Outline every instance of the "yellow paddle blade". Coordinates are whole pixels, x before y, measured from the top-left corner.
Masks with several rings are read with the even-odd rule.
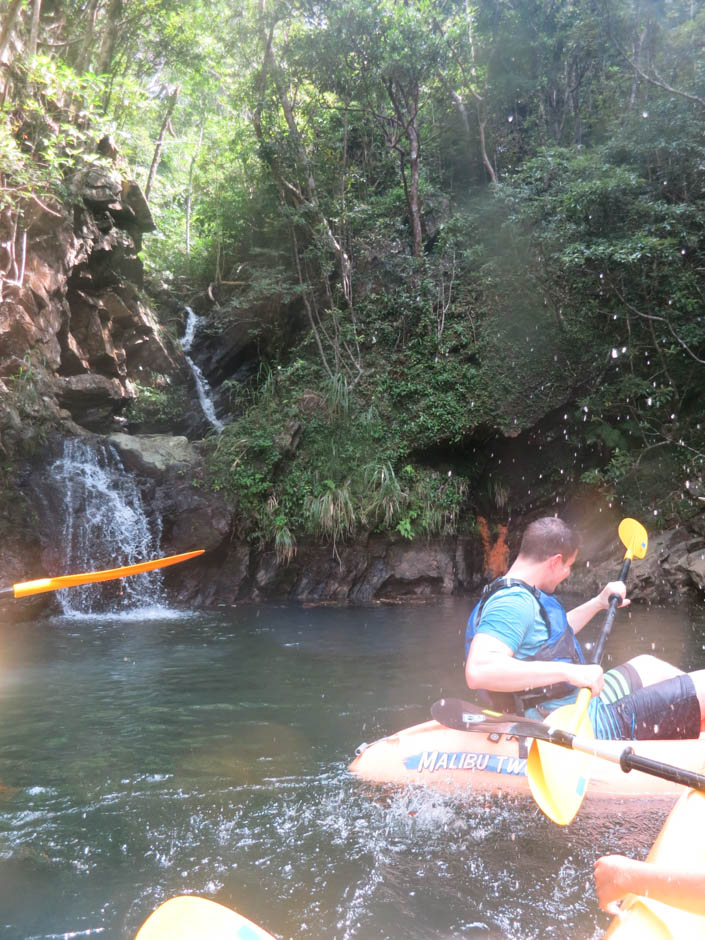
[[[620,539],[627,549],[625,557],[630,557],[644,558],[648,547],[648,536],[646,530],[642,524],[635,520],[630,518],[625,518],[621,522],[618,528],[618,534]]]
[[[566,825],[571,822],[579,810],[584,798],[590,774],[591,755],[567,749],[544,741],[534,740],[530,748],[527,764],[527,771],[530,788],[535,801],[546,816],[559,825]],[[589,689],[581,689],[576,702],[555,710],[550,716],[548,723],[550,728],[559,728],[582,738],[594,739],[594,733],[587,712],[591,696]]]
[[[274,940],[271,934],[243,916],[219,903],[194,896],[180,896],[167,901],[154,911],[138,931],[135,940],[206,940]]]
[[[40,579],[26,582],[16,583],[12,587],[15,598],[91,583],[116,579],[160,568],[179,563],[203,554],[205,550],[198,550],[149,561],[133,565],[97,571]]]

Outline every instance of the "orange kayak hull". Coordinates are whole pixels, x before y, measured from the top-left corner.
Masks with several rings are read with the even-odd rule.
[[[358,748],[356,757],[349,766],[350,772],[361,779],[375,784],[420,785],[450,793],[474,791],[479,793],[498,792],[520,795],[530,794],[526,766],[531,739],[502,734],[451,730],[432,720],[409,728]],[[594,757],[591,762],[587,800],[618,797],[675,797],[684,791],[682,786],[635,771],[625,774],[617,764]],[[697,771],[705,765],[705,734],[694,740],[613,742],[616,752],[632,745],[636,753],[662,762]]]

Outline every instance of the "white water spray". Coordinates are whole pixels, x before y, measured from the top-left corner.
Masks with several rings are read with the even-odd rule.
[[[203,412],[208,422],[220,433],[226,425],[217,417],[209,386],[201,370],[189,355],[198,324],[198,319],[191,307],[185,306],[188,316],[184,335],[180,342],[184,356],[192,372],[194,379],[199,400]]]

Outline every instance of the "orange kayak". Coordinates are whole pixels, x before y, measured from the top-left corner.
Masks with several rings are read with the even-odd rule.
[[[672,906],[644,897],[638,897],[631,895],[623,902],[621,911],[613,920],[605,936],[614,940],[705,940],[705,917],[689,913]],[[680,798],[671,812],[647,857],[649,861],[682,867],[685,863],[705,869],[705,794],[689,789]]]
[[[135,940],[200,940],[204,938],[211,940],[276,940],[272,935],[237,912],[213,901],[195,896],[180,896],[167,901],[154,911],[138,931]]]
[[[349,766],[350,772],[363,780],[379,784],[420,785],[447,792],[475,791],[482,793],[499,791],[517,795],[530,794],[526,766],[531,739],[499,733],[453,730],[431,720],[359,747],[355,758]],[[681,785],[635,771],[625,774],[617,764],[596,758],[591,761],[590,778],[586,801],[618,797],[676,797],[684,791]],[[613,746],[617,755],[630,745],[637,754],[697,772],[705,763],[705,733],[698,739],[688,740],[600,742]]]

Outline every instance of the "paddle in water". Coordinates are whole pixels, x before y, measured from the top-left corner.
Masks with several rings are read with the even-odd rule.
[[[664,763],[636,754],[631,746],[623,747],[620,741],[596,741],[591,737],[581,738],[562,729],[552,727],[542,722],[509,713],[500,713],[459,699],[451,698],[436,701],[431,708],[431,716],[441,724],[454,730],[477,732],[499,733],[531,738],[619,764],[625,773],[635,770],[701,791],[705,793],[705,775]]]
[[[535,738],[530,749],[527,770],[531,792],[542,811],[557,824],[566,825],[575,817],[584,799],[589,773],[589,758],[585,756],[567,755],[546,741]],[[584,738],[595,738],[588,714],[588,708],[591,698],[590,688],[580,689],[575,703],[556,709],[549,717],[549,726]],[[619,525],[618,534],[626,550],[618,581],[626,582],[632,557],[644,558],[649,540],[645,529],[637,520],[626,518]],[[618,595],[612,595],[603,627],[595,648],[592,661],[599,664],[621,599]]]
[[[17,583],[9,587],[0,590],[0,596],[12,595],[16,598],[92,583],[117,579],[180,563],[203,554],[205,550],[197,550],[189,552],[122,567],[35,580]]]

